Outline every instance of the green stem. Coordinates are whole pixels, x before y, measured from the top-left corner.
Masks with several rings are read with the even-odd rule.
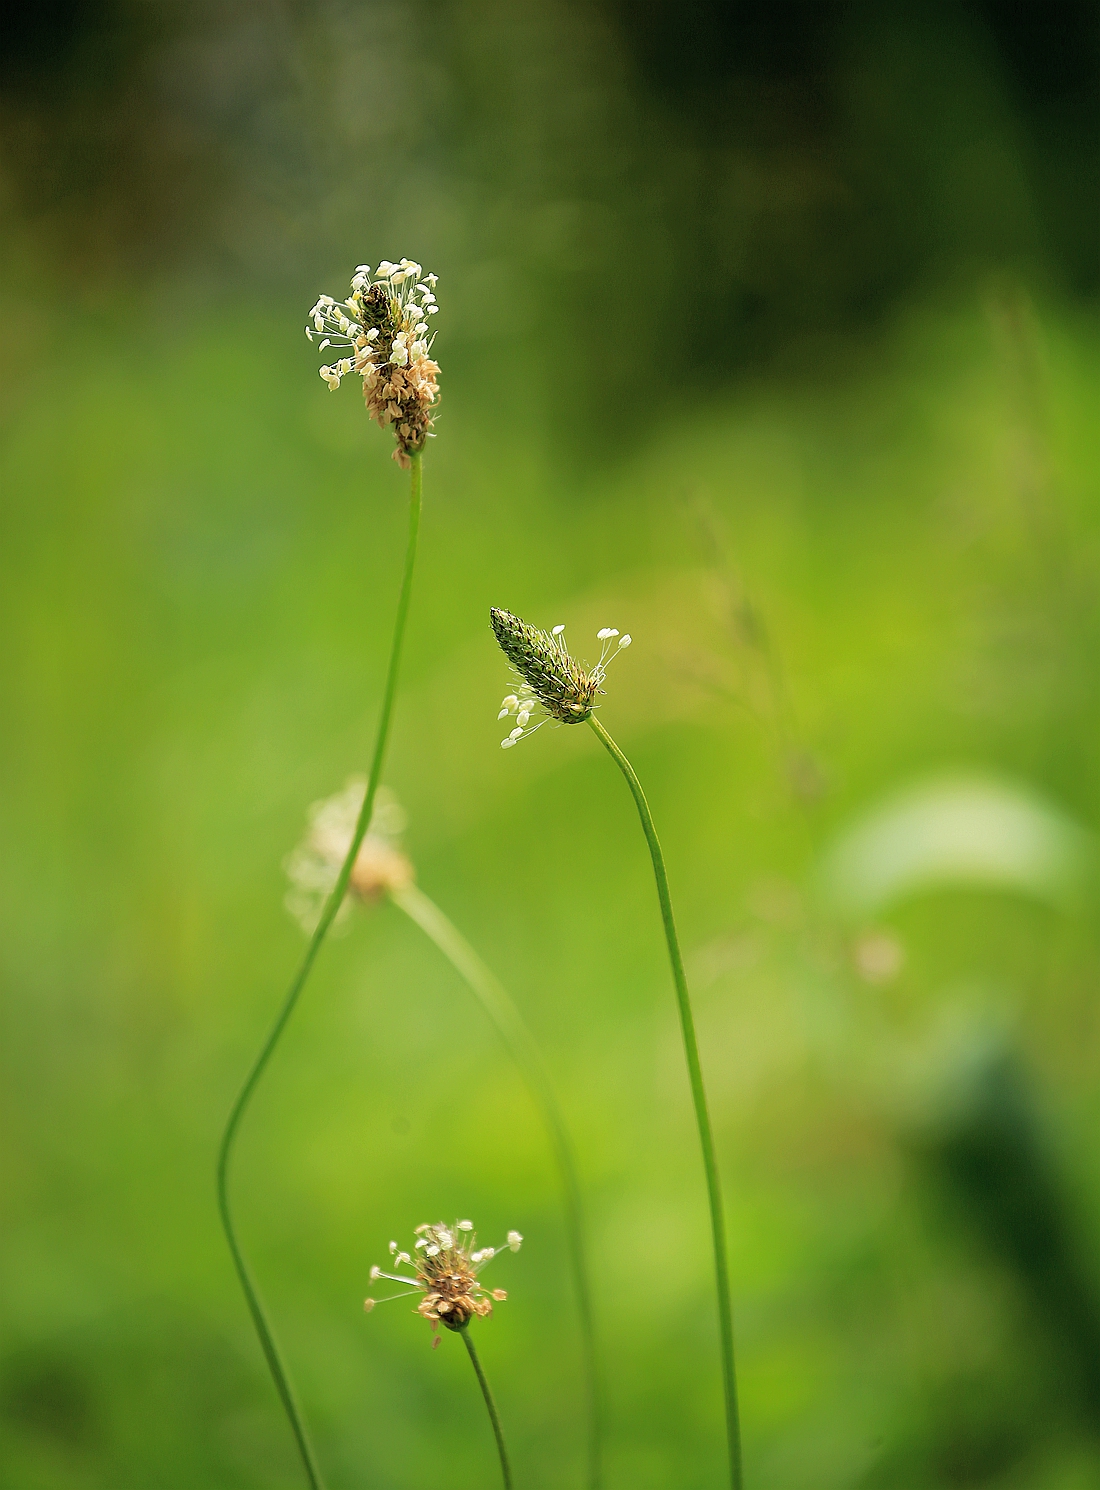
[[[718,1316],[728,1442],[730,1481],[732,1490],[740,1490],[743,1484],[741,1442],[734,1357],[732,1313],[721,1189],[690,1000],[675,924],[664,859],[651,814],[642,786],[626,757],[594,715],[589,717],[588,723],[621,770],[633,795],[651,856],[674,983],[705,1172],[710,1211],[718,1303]]]
[[[467,1350],[480,1385],[492,1426],[500,1460],[504,1490],[513,1490],[513,1482],[501,1423],[491,1391],[469,1332],[468,1324],[459,1330]]]
[[[439,907],[416,885],[391,891],[391,898],[431,939],[472,990],[498,1031],[500,1038],[519,1069],[545,1125],[562,1184],[568,1244],[579,1312],[588,1410],[588,1484],[591,1490],[598,1490],[602,1483],[601,1458],[602,1414],[592,1298],[586,1256],[581,1192],[570,1138],[547,1071],[534,1038],[507,991]]]
[[[239,1279],[277,1391],[288,1418],[312,1490],[323,1490],[323,1481],[270,1326],[240,1246],[231,1215],[228,1192],[229,1162],[240,1122],[303,989],[327,933],[343,901],[355,860],[369,825],[383,765],[398,680],[402,647],[410,601],[420,521],[422,480],[421,456],[412,456],[408,539],[403,578],[398,602],[384,692],[366,791],[349,851],[322,910],[321,917],[267,1037],[248,1074],[229,1115],[219,1150],[217,1165],[217,1191],[220,1216]]]

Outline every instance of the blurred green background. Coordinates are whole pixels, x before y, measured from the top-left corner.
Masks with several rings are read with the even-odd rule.
[[[314,801],[366,767],[403,547],[405,482],[351,387],[330,396],[300,330],[318,292],[341,294],[355,263],[410,255],[438,273],[444,398],[426,470],[422,561],[387,780],[404,802],[418,877],[510,987],[540,1039],[571,1122],[586,1190],[610,1412],[608,1490],[702,1490],[722,1483],[722,1432],[703,1187],[651,877],[628,794],[588,731],[549,731],[504,755],[494,714],[508,678],[486,625],[491,603],[567,632],[582,655],[602,624],[632,631],[601,715],[645,780],[664,840],[695,996],[728,1203],[748,1481],[759,1490],[1082,1490],[1100,1483],[1100,878],[1100,615],[1097,8],[1086,4],[753,5],[474,0],[188,4],[55,0],[12,8],[3,76],[3,848],[0,891],[5,1149],[0,1483],[15,1490],[290,1489],[303,1481],[216,1224],[212,1161],[224,1116],[302,949],[280,868]],[[394,908],[379,908],[328,947],[247,1122],[236,1174],[240,1222],[334,1490],[493,1484],[492,1442],[465,1361],[397,1305],[362,1316],[370,1264],[421,1220],[469,1213],[488,1238],[516,1225],[529,1240],[494,1280],[511,1294],[480,1334],[525,1487],[580,1485],[578,1342],[553,1171],[540,1126],[491,1028],[441,957]]]

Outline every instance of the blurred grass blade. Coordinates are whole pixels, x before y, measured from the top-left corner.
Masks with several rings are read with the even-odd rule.
[[[328,931],[342,903],[355,861],[370,822],[382,770],[400,669],[401,654],[410,601],[418,541],[422,496],[422,463],[420,455],[411,456],[409,524],[404,572],[397,607],[387,675],[366,791],[351,845],[302,961],[265,1042],[250,1071],[230,1113],[219,1150],[217,1165],[217,1191],[220,1217],[248,1306],[279,1396],[288,1417],[312,1490],[323,1490],[323,1482],[271,1330],[238,1241],[229,1204],[228,1183],[230,1158],[239,1125],[256,1087],[292,1013]]]
[[[957,886],[1012,890],[1058,906],[1072,899],[1084,883],[1095,852],[1090,834],[1027,788],[984,776],[932,781],[900,793],[866,815],[839,838],[822,863],[821,878],[826,895],[843,914],[857,917],[874,915],[893,902],[921,892]]]

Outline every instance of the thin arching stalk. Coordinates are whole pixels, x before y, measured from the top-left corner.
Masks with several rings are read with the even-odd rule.
[[[236,1235],[228,1197],[229,1162],[240,1122],[304,987],[320,949],[343,900],[357,855],[369,825],[384,759],[399,676],[401,653],[410,601],[421,510],[421,456],[411,456],[409,525],[406,557],[381,708],[366,792],[351,845],[306,951],[266,1039],[249,1072],[230,1113],[221,1143],[217,1163],[217,1193],[221,1220],[247,1304],[279,1396],[290,1423],[311,1489],[323,1490],[323,1482],[272,1331]]]
[[[567,1235],[578,1305],[588,1406],[588,1484],[591,1490],[598,1490],[602,1482],[601,1455],[602,1413],[591,1289],[587,1265],[581,1193],[570,1138],[549,1077],[534,1038],[505,988],[437,905],[413,883],[390,892],[392,900],[426,933],[465,981],[484,1008],[521,1073],[544,1122],[562,1185]]]
[[[466,1325],[459,1330],[467,1350],[481,1389],[492,1426],[500,1460],[504,1490],[513,1490],[513,1483],[507,1451],[499,1416],[488,1382]]]
[[[594,715],[587,721],[621,770],[635,801],[650,852],[675,988],[706,1179],[710,1211],[718,1303],[718,1317],[728,1443],[731,1490],[740,1490],[743,1485],[741,1443],[734,1356],[731,1298],[720,1182],[689,994],[676,930],[663,855],[644,791],[629,761]]]

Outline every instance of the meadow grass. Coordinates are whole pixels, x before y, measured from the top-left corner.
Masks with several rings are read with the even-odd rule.
[[[615,803],[587,737],[501,757],[491,717],[500,664],[483,619],[507,572],[527,613],[624,618],[654,660],[616,679],[615,723],[662,825],[727,1183],[749,1479],[797,1490],[928,1489],[944,1443],[988,1444],[1014,1423],[1026,1456],[987,1474],[995,1487],[1088,1485],[1092,1451],[1059,1396],[1014,1293],[911,1167],[882,1069],[882,1030],[909,1042],[962,1000],[984,996],[1011,1008],[1089,1219],[1097,1215],[1094,906],[1072,915],[993,893],[943,893],[890,915],[908,956],[896,983],[873,988],[856,975],[845,933],[808,914],[817,848],[880,795],[944,763],[990,763],[1037,786],[1086,824],[1096,821],[1095,408],[1100,338],[1086,316],[1041,308],[1050,480],[1038,526],[1019,479],[1020,408],[978,299],[918,305],[875,340],[837,349],[832,363],[762,374],[591,472],[556,462],[537,414],[502,435],[472,376],[448,386],[448,440],[433,450],[434,523],[428,526],[389,775],[411,810],[420,872],[493,967],[524,969],[513,986],[570,1114],[591,1215],[593,1268],[609,1355],[608,1483],[657,1490],[710,1484],[722,1401],[697,1389],[699,1352],[714,1349],[705,1229],[660,930],[636,915],[649,890],[628,802]],[[0,1428],[10,1479],[23,1490],[111,1490],[120,1482],[290,1488],[301,1481],[210,1210],[209,1153],[297,936],[282,914],[280,865],[307,802],[367,755],[392,617],[391,565],[402,531],[382,444],[351,399],[312,401],[315,378],[270,311],[239,309],[163,331],[157,367],[142,364],[143,326],[72,314],[66,378],[32,357],[21,371],[4,455],[6,683],[3,922],[8,1118],[22,1163],[10,1186],[4,1246],[8,1335]],[[457,1369],[385,1320],[364,1339],[361,1279],[384,1214],[470,1209],[519,1222],[530,1239],[532,1294],[494,1322],[495,1381],[523,1483],[542,1490],[584,1472],[575,1344],[566,1249],[541,1127],[489,1025],[460,1012],[457,977],[402,917],[383,912],[328,949],[242,1136],[237,1201],[333,1487],[360,1483],[364,1467],[399,1488],[484,1470],[484,1423],[469,1421]],[[826,785],[809,807],[795,801],[755,658],[728,612],[736,591],[693,526],[700,497],[716,511],[780,657],[799,732]],[[655,1281],[643,1315],[618,1263],[626,1233]]]

